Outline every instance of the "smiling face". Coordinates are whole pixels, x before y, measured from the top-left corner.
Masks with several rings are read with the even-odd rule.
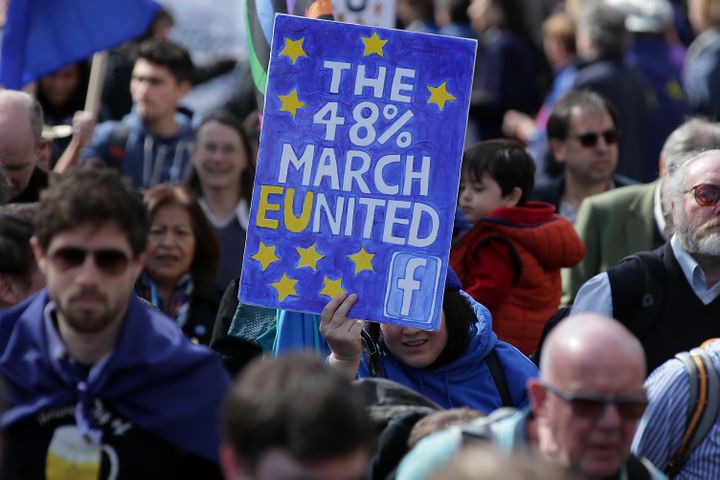
[[[191,159],[193,165],[198,175],[203,191],[207,189],[216,189],[239,188],[241,175],[248,168],[249,160],[243,140],[234,129],[218,121],[212,120],[201,126],[197,134],[195,146]]]
[[[416,368],[426,368],[435,362],[447,345],[448,337],[444,311],[441,317],[440,329],[436,331],[421,330],[416,328],[396,326],[382,323],[380,327],[385,346],[390,352],[407,365]]]
[[[186,208],[177,204],[170,204],[158,208],[152,220],[148,238],[146,270],[153,280],[159,283],[174,285],[182,275],[190,270],[194,256],[195,243],[196,243],[190,214]]]

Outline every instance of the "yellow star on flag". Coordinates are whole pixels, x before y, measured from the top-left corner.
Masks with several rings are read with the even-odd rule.
[[[299,262],[298,260],[297,268],[305,267],[309,267],[316,271],[317,271],[317,262],[325,256],[317,252],[315,242],[307,248],[303,248],[297,247],[296,249],[300,257]]]
[[[383,48],[388,41],[389,40],[383,40],[378,37],[377,32],[374,32],[371,37],[361,37],[364,44],[364,50],[363,57],[368,56],[372,54],[376,54],[381,57],[384,57]]]
[[[285,273],[283,273],[281,279],[277,282],[270,284],[278,291],[278,298],[281,303],[286,297],[292,295],[298,296],[295,289],[295,285],[299,281],[288,277]]]
[[[355,275],[362,271],[367,270],[374,271],[372,263],[372,259],[374,258],[375,254],[368,253],[362,246],[359,252],[349,256],[348,258],[355,263]]]
[[[297,94],[297,90],[293,89],[289,94],[285,95],[279,95],[278,98],[281,102],[280,111],[284,111],[288,112],[295,118],[297,110],[305,105],[305,103],[299,100]]]
[[[307,56],[307,53],[304,51],[303,46],[304,38],[300,38],[297,40],[293,40],[288,37],[285,37],[285,44],[283,50],[279,54],[279,56],[287,56],[291,60],[294,65],[298,58],[303,56]]]
[[[428,86],[427,88],[432,93],[427,103],[435,103],[439,107],[440,111],[442,111],[446,102],[457,99],[456,97],[449,93],[446,88],[446,83],[448,82],[444,82],[437,87]]]
[[[257,252],[253,256],[249,257],[256,260],[261,264],[263,272],[269,265],[274,262],[280,260],[275,253],[276,246],[267,246],[261,241]]]
[[[343,280],[340,278],[332,280],[326,276],[323,278],[324,284],[324,288],[320,291],[320,295],[324,295],[329,297],[333,300],[337,295],[345,293],[347,292],[342,288],[341,282]]]

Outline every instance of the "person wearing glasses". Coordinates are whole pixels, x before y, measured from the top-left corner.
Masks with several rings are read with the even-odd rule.
[[[669,171],[664,184],[664,204],[671,214],[674,232],[669,242],[654,251],[631,257],[592,278],[580,288],[571,313],[593,312],[614,317],[626,325],[641,341],[645,351],[649,372],[678,353],[690,350],[709,338],[720,337],[720,325],[717,321],[720,310],[720,179],[720,150],[716,149],[695,155],[675,171]]]
[[[230,382],[219,359],[209,350],[192,344],[166,316],[146,306],[132,291],[136,280],[143,268],[149,221],[141,199],[116,171],[106,168],[82,167],[55,178],[41,196],[31,243],[40,269],[46,277],[48,287],[23,302],[0,313],[0,372],[9,385],[11,402],[2,419],[6,443],[2,478],[144,478],[221,478],[218,455],[220,438],[216,415]]]
[[[660,177],[653,182],[614,189],[585,199],[578,212],[575,227],[587,250],[584,259],[573,268],[562,271],[563,279],[563,305],[571,305],[580,287],[593,276],[606,270],[634,252],[654,250],[664,244],[672,234],[671,212],[661,203],[661,190],[668,172],[678,169],[691,155],[707,149],[720,148],[720,124],[696,118],[689,120],[672,132],[665,142],[660,157]]]
[[[460,427],[455,427],[433,435],[422,441],[407,455],[398,468],[397,480],[417,480],[426,478],[452,459],[461,446],[488,441],[495,444],[504,455],[535,454],[540,460],[564,467],[573,478],[630,480],[666,478],[649,461],[633,456],[630,451],[634,433],[647,405],[644,384],[646,370],[642,347],[629,331],[614,319],[591,314],[566,318],[549,334],[540,367],[540,377],[529,381],[527,387],[531,405],[528,409],[500,411]]]
[[[558,213],[574,223],[578,209],[585,198],[618,187],[638,183],[631,179],[614,173],[618,163],[618,142],[620,137],[616,112],[612,105],[598,94],[588,91],[570,91],[558,100],[548,120],[547,133],[553,157],[563,168],[563,173],[558,177],[536,187],[532,196],[533,200],[545,201],[554,205]]]

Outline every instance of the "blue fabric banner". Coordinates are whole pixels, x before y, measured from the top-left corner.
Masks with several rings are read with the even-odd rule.
[[[261,139],[239,298],[244,303],[319,314],[327,302],[341,292],[357,293],[359,299],[350,314],[355,318],[433,329],[438,329],[453,222],[475,57],[476,41],[280,15],[276,16]]]
[[[6,88],[19,89],[31,82],[64,66],[87,58],[97,51],[114,47],[142,35],[161,7],[154,0],[12,0],[9,5],[3,34],[2,51],[0,58],[0,84]]]

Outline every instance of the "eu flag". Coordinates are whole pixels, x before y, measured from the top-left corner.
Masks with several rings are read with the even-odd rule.
[[[29,83],[66,65],[85,59],[97,51],[114,47],[143,34],[161,6],[153,0],[12,0],[9,5],[2,46],[2,54],[0,58],[0,84],[6,88],[19,89]]]

